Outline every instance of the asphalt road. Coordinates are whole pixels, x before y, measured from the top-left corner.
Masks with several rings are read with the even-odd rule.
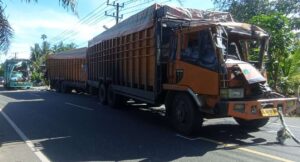
[[[0,87],[0,161],[16,161],[20,162],[27,161],[145,161],[219,161],[225,162],[240,161],[300,161],[300,146],[291,140],[287,140],[285,145],[279,144],[276,140],[276,133],[281,127],[277,118],[273,118],[269,124],[259,130],[251,131],[241,128],[230,118],[205,120],[203,129],[194,135],[189,137],[178,135],[169,127],[160,108],[145,109],[143,105],[134,104],[120,110],[107,107],[99,104],[96,97],[82,94],[64,94],[43,90],[13,90],[7,91]],[[300,138],[300,118],[287,118],[287,123],[295,136]]]

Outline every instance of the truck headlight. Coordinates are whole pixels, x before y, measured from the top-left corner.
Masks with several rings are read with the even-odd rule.
[[[243,98],[244,96],[244,89],[242,88],[232,88],[228,89],[221,89],[220,91],[221,97],[226,99],[239,98]]]

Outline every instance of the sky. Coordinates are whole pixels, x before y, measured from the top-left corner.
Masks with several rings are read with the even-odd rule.
[[[87,46],[87,41],[104,31],[103,26],[111,27],[115,24],[115,20],[113,17],[105,16],[103,12],[107,11],[111,15],[114,11],[114,7],[106,5],[106,0],[78,0],[77,11],[78,15],[74,14],[70,9],[65,9],[59,5],[59,0],[38,0],[38,3],[33,2],[29,3],[25,3],[24,0],[3,0],[4,5],[6,6],[5,13],[14,31],[14,38],[12,39],[10,49],[6,55],[0,54],[0,62],[2,62],[17,55],[17,58],[30,58],[30,47],[34,46],[35,43],[40,43],[42,34],[47,34],[47,40],[52,45],[56,44],[62,41],[66,43],[74,42],[79,47]],[[126,2],[120,12],[123,16],[123,20],[132,15],[149,6],[154,3],[160,3],[175,6],[180,6],[177,0],[115,0],[120,3]],[[190,8],[194,8],[206,10],[212,9],[213,7],[211,0],[183,0],[183,7]],[[114,1],[110,0],[110,3]]]

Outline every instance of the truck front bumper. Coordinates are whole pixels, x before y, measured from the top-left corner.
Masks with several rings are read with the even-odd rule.
[[[296,103],[297,99],[295,98],[275,98],[273,99],[263,99],[248,101],[226,101],[222,102],[227,106],[227,115],[230,116],[234,117],[248,120],[265,118],[274,116],[278,116],[278,109],[283,111],[284,114],[290,113],[296,109]]]

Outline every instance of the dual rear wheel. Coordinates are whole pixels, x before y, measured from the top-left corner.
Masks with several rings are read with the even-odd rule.
[[[115,108],[120,108],[126,104],[126,97],[123,96],[119,94],[115,93],[115,92],[111,84],[110,83],[107,87],[105,84],[100,84],[99,89],[98,98],[99,96],[99,101],[104,105],[108,104],[110,107]]]

